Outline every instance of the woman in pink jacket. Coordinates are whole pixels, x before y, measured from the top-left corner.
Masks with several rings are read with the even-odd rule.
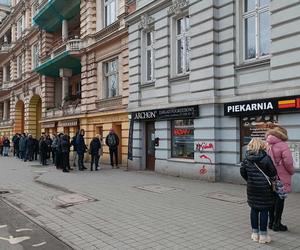
[[[286,129],[280,126],[277,126],[272,129],[268,130],[266,134],[266,140],[269,146],[268,151],[269,156],[271,157],[276,168],[279,177],[284,186],[285,192],[291,192],[291,178],[295,171],[293,164],[293,160],[291,152],[287,143],[285,142],[288,140],[287,131]],[[269,214],[270,219],[269,222],[269,228],[275,231],[286,231],[288,230],[287,226],[281,224],[281,219],[284,207],[284,199],[282,199],[275,193],[276,198],[274,207],[271,210]]]

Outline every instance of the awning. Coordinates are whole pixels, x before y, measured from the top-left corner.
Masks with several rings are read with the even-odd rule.
[[[36,72],[42,75],[48,76],[51,77],[59,77],[59,69],[61,68],[65,68],[72,69],[73,75],[80,74],[81,72],[81,63],[80,58],[77,57],[71,54],[73,52],[66,51],[51,59],[50,59],[43,63],[35,69]]]
[[[42,7],[34,17],[33,19],[35,24],[37,25],[48,32],[55,32],[60,26],[62,22],[62,20],[69,20],[76,16],[76,15],[80,13],[80,0],[50,0],[49,2]]]

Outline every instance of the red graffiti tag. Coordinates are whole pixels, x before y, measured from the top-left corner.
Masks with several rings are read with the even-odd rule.
[[[200,155],[200,159],[205,159],[209,160],[209,161],[212,165],[212,161],[210,157],[206,155]]]
[[[212,150],[214,149],[214,145],[212,143],[200,142],[202,143],[197,143],[196,145],[196,149],[197,151],[201,151],[207,149],[212,149]]]
[[[201,175],[205,175],[208,171],[206,167],[205,166],[204,164],[201,169],[200,167],[199,174]]]

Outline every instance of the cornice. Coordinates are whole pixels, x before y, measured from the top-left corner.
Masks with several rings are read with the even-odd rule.
[[[172,5],[172,1],[166,0],[157,0],[150,3],[128,15],[125,19],[125,20],[128,25],[132,25],[132,24],[137,22],[141,20],[141,16],[145,13],[149,14],[150,16],[152,12],[155,12],[161,9],[163,9],[167,7]]]

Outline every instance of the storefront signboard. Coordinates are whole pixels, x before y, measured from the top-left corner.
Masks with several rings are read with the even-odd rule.
[[[73,119],[75,120],[71,120],[59,121],[58,124],[59,127],[77,127],[79,123],[78,120],[79,119]]]
[[[269,99],[255,100],[248,101],[242,102],[238,102],[228,103],[224,104],[224,116],[236,116],[255,115],[285,113],[296,112],[300,112],[300,96],[294,96],[292,97],[286,97]]]
[[[165,120],[169,119],[186,118],[194,118],[199,116],[199,107],[197,106],[189,106],[185,107],[180,107],[164,109],[153,110],[145,111],[141,111],[132,113],[132,116],[134,120]]]

